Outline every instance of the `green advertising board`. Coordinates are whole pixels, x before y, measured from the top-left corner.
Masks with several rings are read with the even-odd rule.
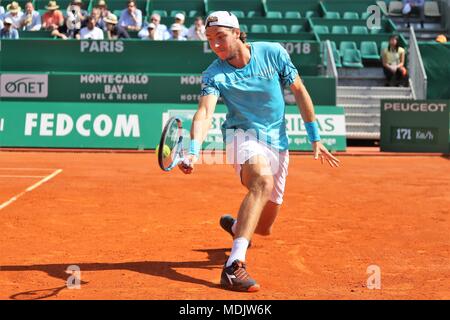
[[[147,103],[194,103],[198,101],[201,87],[201,74],[172,74],[166,73],[162,74],[154,73],[147,74],[141,73],[137,74],[125,73],[55,73],[6,73],[0,74],[0,98],[5,101],[20,101],[25,99],[29,101],[80,102]],[[315,104],[320,105],[336,105],[336,79],[323,76],[306,76],[302,78]],[[286,88],[284,92],[286,104],[295,104],[295,99],[290,89]]]
[[[381,151],[408,152],[431,152],[448,153],[450,150],[450,116],[449,107],[450,101],[446,100],[381,100],[381,124],[380,141]]]
[[[164,122],[170,114],[180,114],[192,116],[196,109],[197,105],[181,104],[157,104],[85,103],[27,102],[2,102],[0,109],[0,147],[36,147],[59,148],[109,148],[132,149],[154,149],[158,143]],[[346,146],[345,118],[343,108],[337,107],[323,107],[317,106],[316,111],[323,143],[331,150],[345,150]],[[287,131],[290,137],[290,150],[310,150],[311,146],[307,140],[304,125],[297,108],[289,105],[286,110],[286,119]],[[226,106],[218,105],[215,112],[211,130],[203,147],[207,147],[211,143],[215,143],[216,147],[222,148],[220,127],[226,117]]]

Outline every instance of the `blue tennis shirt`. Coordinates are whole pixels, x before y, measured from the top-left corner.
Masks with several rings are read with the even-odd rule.
[[[203,72],[201,96],[212,95],[221,96],[228,110],[226,120],[221,127],[225,142],[229,141],[226,135],[227,129],[255,130],[260,139],[265,139],[273,148],[283,151],[288,149],[288,140],[285,123],[285,105],[283,93],[283,87],[292,85],[298,73],[286,50],[279,43],[260,42],[250,43],[251,57],[249,63],[242,68],[235,68],[226,61],[217,59]]]

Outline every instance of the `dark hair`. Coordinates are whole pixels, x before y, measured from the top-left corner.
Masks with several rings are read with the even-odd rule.
[[[391,37],[390,35],[388,46],[388,50],[391,50],[391,46],[390,41],[393,39],[397,40],[396,41],[396,43],[395,48],[392,48],[396,51],[394,52],[397,52],[400,46],[399,37],[396,35],[392,35]]]
[[[247,34],[246,32],[242,32],[241,30],[240,35],[240,40],[244,43],[246,43],[247,38]]]

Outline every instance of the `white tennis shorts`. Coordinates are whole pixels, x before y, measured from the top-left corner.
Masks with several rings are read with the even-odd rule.
[[[274,182],[274,187],[269,201],[279,204],[282,204],[288,170],[289,160],[289,152],[288,150],[280,152],[280,151],[270,147],[269,145],[261,141],[258,141],[255,137],[238,130],[234,135],[232,141],[230,138],[227,142],[226,147],[227,160],[229,164],[232,164],[237,175],[241,178],[241,165],[249,160],[251,164],[251,158],[257,155],[263,156],[271,167],[263,174],[272,175]]]

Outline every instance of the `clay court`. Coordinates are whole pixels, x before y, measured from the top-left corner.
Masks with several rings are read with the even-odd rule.
[[[219,287],[220,272],[231,245],[231,239],[218,225],[219,217],[226,212],[236,214],[245,191],[229,165],[198,165],[194,175],[186,176],[178,171],[164,173],[158,168],[155,153],[141,153],[0,152],[0,299],[26,300],[31,299],[450,299],[450,163],[448,158],[439,156],[341,156],[342,166],[338,169],[322,166],[307,155],[292,155],[284,206],[270,238],[255,236],[247,257],[250,274],[261,283],[261,291],[255,294],[228,292]],[[381,271],[381,289],[369,290],[366,286],[368,275],[366,271],[369,265],[378,265]],[[75,264],[81,269],[81,289],[68,289],[66,268]]]

